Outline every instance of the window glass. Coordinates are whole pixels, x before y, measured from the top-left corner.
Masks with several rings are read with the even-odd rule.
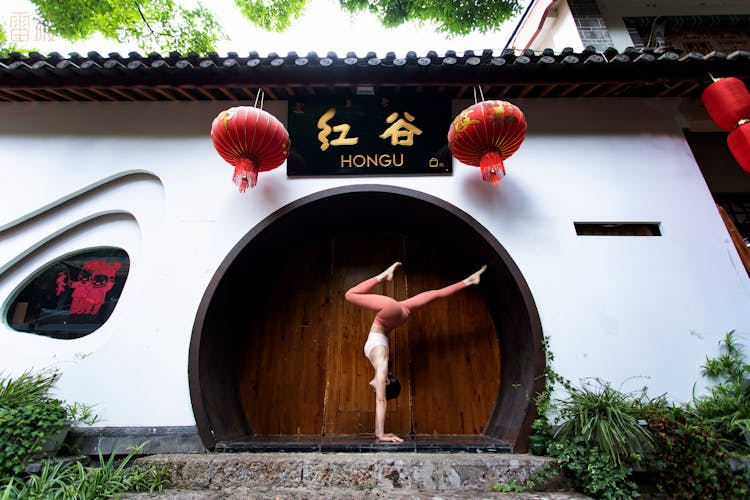
[[[109,247],[86,250],[66,257],[48,266],[35,275],[13,300],[7,312],[7,322],[14,330],[63,339],[75,339],[93,332],[106,322],[116,306],[129,272],[129,256],[123,249]]]

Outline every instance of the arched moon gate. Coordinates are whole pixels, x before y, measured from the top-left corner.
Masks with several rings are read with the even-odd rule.
[[[536,415],[530,396],[542,389],[545,360],[540,319],[527,283],[506,250],[489,232],[466,213],[440,199],[421,192],[389,186],[360,185],[322,191],[289,203],[250,230],[225,258],[205,292],[194,323],[189,354],[189,378],[191,398],[199,434],[206,448],[252,435],[355,434],[371,432],[366,385],[373,373],[361,351],[371,316],[348,309],[342,296],[345,288],[376,273],[396,259],[405,262],[399,278],[381,292],[400,298],[463,278],[484,263],[489,264],[480,286],[446,300],[397,329],[392,352],[405,393],[389,405],[387,430],[399,433],[478,434],[510,442],[516,451],[525,450],[530,423]]]

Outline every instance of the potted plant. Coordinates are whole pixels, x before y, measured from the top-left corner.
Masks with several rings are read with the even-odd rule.
[[[539,434],[534,434],[529,437],[529,450],[531,454],[539,456],[546,455],[549,442],[549,437]]]

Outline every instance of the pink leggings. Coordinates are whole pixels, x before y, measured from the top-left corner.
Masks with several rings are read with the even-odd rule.
[[[373,324],[382,329],[384,333],[402,325],[413,311],[428,304],[434,300],[447,297],[465,288],[466,284],[462,281],[456,283],[437,290],[431,290],[423,292],[402,301],[397,301],[387,296],[369,293],[379,282],[377,277],[373,277],[347,290],[345,296],[346,300],[351,303],[370,310],[377,311]]]

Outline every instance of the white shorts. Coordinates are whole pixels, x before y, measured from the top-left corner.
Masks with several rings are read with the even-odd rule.
[[[364,346],[364,354],[368,359],[373,349],[378,346],[384,346],[389,349],[389,340],[387,336],[382,333],[375,331],[371,331],[368,336],[368,338]]]

